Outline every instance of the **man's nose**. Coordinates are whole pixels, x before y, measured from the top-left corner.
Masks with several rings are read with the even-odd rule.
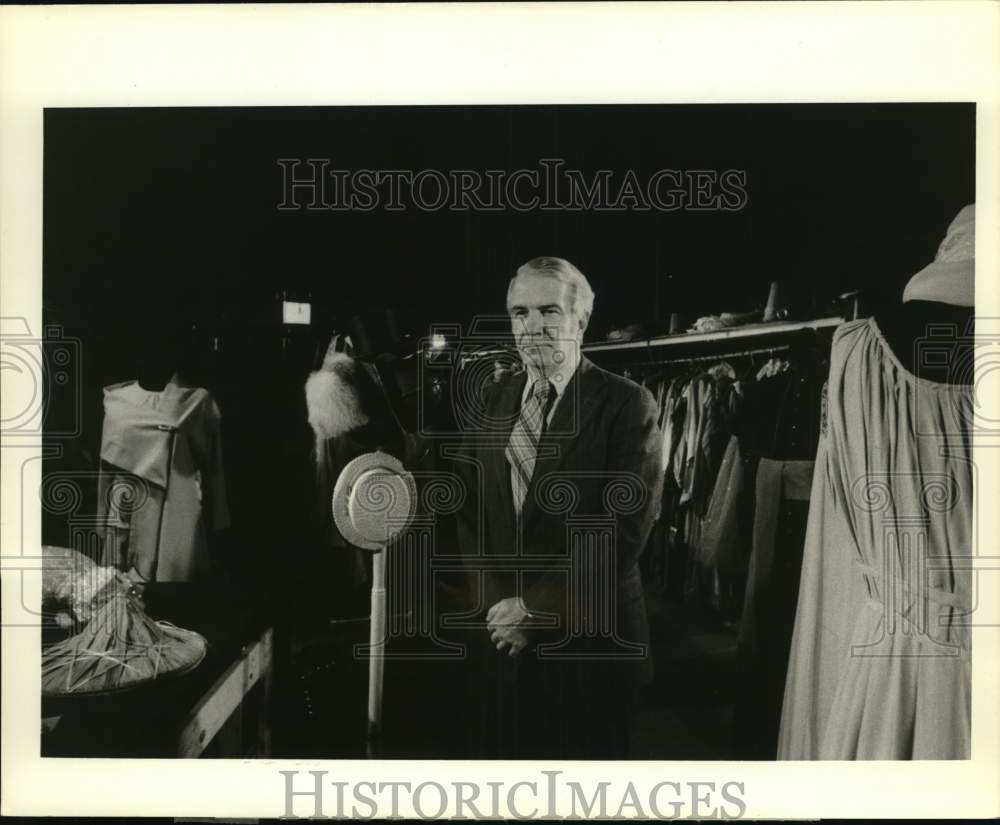
[[[524,319],[524,326],[525,332],[531,335],[540,335],[543,331],[544,327],[543,320],[541,313],[535,312],[529,312]]]

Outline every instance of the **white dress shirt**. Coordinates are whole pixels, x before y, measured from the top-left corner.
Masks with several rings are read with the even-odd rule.
[[[551,423],[554,413],[580,362],[580,357],[579,347],[573,347],[572,352],[568,353],[566,361],[559,370],[555,370],[545,375],[534,367],[526,364],[527,379],[521,398],[522,409],[536,381],[542,377],[547,377],[554,388],[556,395],[547,414],[545,424],[547,428]]]

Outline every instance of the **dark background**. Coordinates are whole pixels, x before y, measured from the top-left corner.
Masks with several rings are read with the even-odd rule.
[[[780,277],[803,281],[825,296],[863,285],[900,291],[911,273],[930,260],[947,224],[961,206],[974,200],[974,105],[848,105],[413,107],[254,109],[131,109],[47,110],[45,125],[45,295],[70,315],[104,325],[149,308],[154,294],[163,301],[192,288],[198,293],[192,310],[208,321],[274,317],[273,293],[280,290],[307,291],[337,315],[387,300],[414,306],[432,320],[461,320],[476,312],[502,311],[503,284],[518,264],[538,254],[557,254],[578,264],[600,296],[593,331],[687,307],[708,314],[764,300],[768,282]],[[333,169],[536,169],[540,158],[558,157],[589,174],[599,169],[635,170],[641,182],[658,169],[747,170],[749,202],[741,212],[419,212],[281,212],[282,175],[277,158],[329,158]]]
[[[598,296],[589,338],[603,337],[613,327],[683,311],[693,315],[760,308],[774,279],[788,279],[824,301],[854,287],[898,297],[909,276],[931,260],[947,226],[962,205],[974,202],[975,108],[972,104],[795,105],[746,105],[127,109],[50,109],[45,112],[44,318],[80,340],[82,406],[56,394],[49,420],[77,418],[88,462],[100,451],[101,386],[135,377],[143,358],[176,323],[196,324],[202,351],[199,378],[219,400],[235,534],[248,568],[266,571],[285,553],[311,483],[310,437],[301,386],[334,324],[365,308],[395,304],[425,322],[467,322],[475,313],[502,313],[506,284],[517,265],[538,254],[569,258],[589,277]],[[540,158],[559,158],[589,176],[599,169],[613,170],[615,183],[631,168],[642,182],[659,169],[747,170],[748,204],[740,212],[419,212],[281,212],[282,174],[278,158],[329,158],[331,169],[536,169]],[[310,329],[281,327],[280,294],[312,299],[315,324]]]

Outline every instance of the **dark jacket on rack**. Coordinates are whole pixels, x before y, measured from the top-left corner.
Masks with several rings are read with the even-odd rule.
[[[742,382],[742,397],[732,430],[739,436],[741,452],[745,459],[764,457],[784,461],[815,459],[821,427],[822,390],[828,371],[828,343],[827,353],[812,356],[807,353],[792,353],[788,369],[776,375],[758,380],[750,379]]]

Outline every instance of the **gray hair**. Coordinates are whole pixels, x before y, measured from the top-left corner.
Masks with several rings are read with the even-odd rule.
[[[587,279],[575,266],[565,259],[547,256],[541,256],[533,259],[519,267],[515,275],[510,281],[508,289],[508,299],[515,280],[519,277],[529,275],[555,278],[573,288],[573,312],[579,316],[590,315],[593,309],[595,294]]]

